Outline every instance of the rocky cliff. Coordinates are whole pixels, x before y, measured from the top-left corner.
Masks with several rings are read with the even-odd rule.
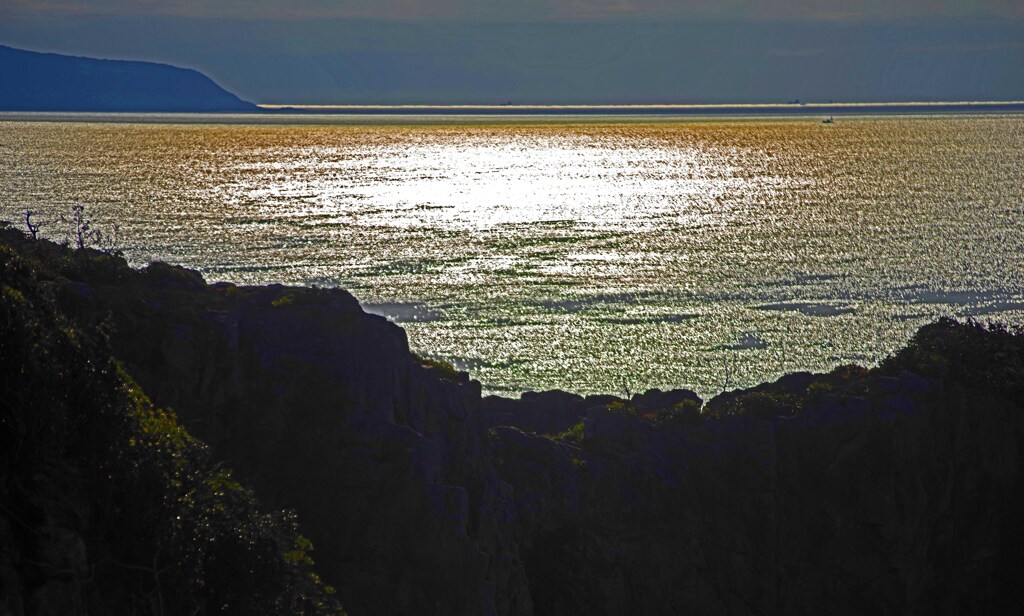
[[[0,241],[0,613],[4,616],[106,614],[110,615],[218,613],[284,615],[340,614],[341,608],[313,570],[309,540],[298,534],[294,512],[267,510],[204,445],[180,426],[173,413],[152,403],[112,357],[101,329],[76,323],[54,307],[53,296],[68,281],[38,278],[37,266]]]
[[[482,398],[479,385],[463,374],[415,357],[400,327],[363,311],[349,293],[338,289],[207,285],[196,272],[159,264],[135,271],[113,256],[69,251],[7,230],[1,240],[44,265],[59,305],[79,322],[108,330],[113,352],[156,403],[174,408],[187,428],[206,442],[274,505],[294,508],[317,549],[319,569],[351,614],[543,615],[604,614],[1001,613],[1016,605],[1016,582],[1024,577],[1021,472],[1024,335],[1000,329],[945,321],[923,329],[910,347],[877,369],[843,368],[826,375],[795,374],[751,390],[724,394],[705,404],[690,391],[648,392],[627,400],[552,392],[523,395],[522,399]]]

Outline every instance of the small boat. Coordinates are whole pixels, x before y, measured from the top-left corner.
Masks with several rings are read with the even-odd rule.
[[[822,123],[825,124],[830,124],[834,123],[834,121],[833,116],[829,115],[831,116],[827,119],[822,120]]]

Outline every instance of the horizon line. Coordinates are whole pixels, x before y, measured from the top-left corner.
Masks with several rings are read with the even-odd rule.
[[[754,109],[798,109],[802,107],[816,107],[852,108],[871,107],[989,106],[1024,105],[1024,100],[986,101],[953,100],[949,101],[830,102],[801,101],[782,103],[711,103],[595,104],[586,103],[574,104],[519,104],[515,103],[491,104],[426,104],[414,103],[392,104],[288,104],[254,103],[260,108],[273,111],[290,109],[321,110],[430,109],[491,109],[498,110],[521,109],[612,109],[616,110],[647,109],[678,109],[682,110],[701,109],[749,108]]]

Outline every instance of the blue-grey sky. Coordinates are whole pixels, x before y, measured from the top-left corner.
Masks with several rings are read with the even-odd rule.
[[[197,68],[246,99],[269,104],[495,104],[504,102],[550,104],[648,103],[749,103],[791,101],[1024,100],[1024,0],[497,0],[207,0],[0,0],[0,43],[31,49],[109,58],[153,60]]]

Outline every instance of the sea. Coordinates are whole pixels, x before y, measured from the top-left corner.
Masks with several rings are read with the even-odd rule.
[[[517,397],[522,391],[553,389],[622,395],[653,389],[689,388],[706,397],[799,370],[825,371],[842,364],[874,365],[905,344],[920,326],[943,316],[1024,324],[1024,114],[844,115],[826,123],[821,116],[544,115],[385,113],[316,115],[270,113],[240,116],[59,114],[0,114],[0,217],[22,228],[29,209],[43,236],[58,241],[68,236],[60,215],[81,204],[107,249],[120,250],[136,266],[159,260],[199,270],[207,280],[249,285],[270,283],[345,288],[367,309],[402,325],[415,352],[469,371],[487,393]]]

